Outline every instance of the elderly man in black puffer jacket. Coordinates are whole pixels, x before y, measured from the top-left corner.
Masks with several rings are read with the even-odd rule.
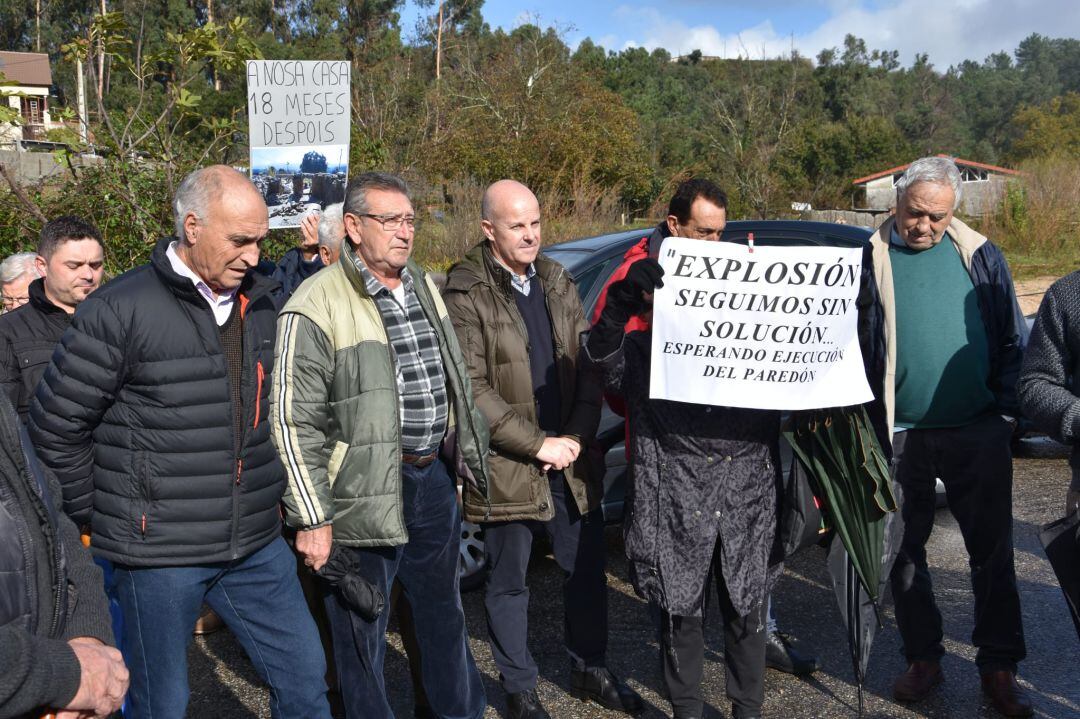
[[[283,540],[278,505],[285,488],[285,476],[270,436],[269,386],[273,368],[277,305],[271,294],[277,283],[251,271],[258,264],[259,244],[268,232],[267,208],[248,178],[228,167],[213,166],[191,173],[179,186],[174,203],[178,238],[159,241],[149,264],[127,272],[90,296],[78,309],[31,401],[29,430],[43,462],[56,472],[63,487],[65,510],[78,522],[92,525],[94,553],[115,563],[118,596],[125,618],[124,652],[132,671],[129,717],[183,717],[188,697],[186,647],[204,599],[234,632],[271,690],[271,711],[274,717],[328,717],[324,655],[297,580],[293,555]]]
[[[104,716],[120,708],[129,676],[118,651],[112,648],[113,638],[100,570],[93,563],[73,523],[59,511],[59,487],[54,476],[40,465],[8,399],[0,397],[0,717],[38,718],[45,710],[61,710],[57,717]]]

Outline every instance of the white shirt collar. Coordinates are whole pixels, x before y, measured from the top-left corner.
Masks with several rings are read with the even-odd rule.
[[[206,300],[212,311],[219,326],[224,325],[232,311],[232,305],[236,296],[237,288],[220,293],[213,292],[206,282],[185,264],[176,251],[178,241],[172,241],[166,251],[166,255],[174,272],[189,279],[202,297]]]

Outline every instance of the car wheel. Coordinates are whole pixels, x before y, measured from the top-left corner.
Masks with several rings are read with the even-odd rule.
[[[486,579],[487,569],[484,545],[484,531],[479,525],[466,521],[462,521],[459,557],[459,583],[460,591],[466,592],[475,590],[482,586]]]

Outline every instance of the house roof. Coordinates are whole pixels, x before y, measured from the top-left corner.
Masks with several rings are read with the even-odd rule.
[[[44,53],[32,53],[0,51],[0,71],[6,79],[25,86],[42,86],[47,87],[52,84],[50,63],[48,55]]]
[[[953,159],[958,166],[965,166],[977,168],[993,172],[1010,175],[1023,175],[1019,171],[993,165],[951,157],[945,154],[938,154],[937,156]],[[908,163],[903,165],[885,170],[857,179],[852,182],[853,185],[858,185],[889,175],[904,171],[913,163]]]

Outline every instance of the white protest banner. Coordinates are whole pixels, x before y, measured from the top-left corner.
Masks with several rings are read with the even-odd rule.
[[[822,247],[757,247],[673,237],[664,241],[658,258],[664,270],[664,286],[654,293],[650,397],[654,398],[731,407],[793,410],[845,406],[867,402],[873,397],[865,377],[857,333],[856,299],[860,285],[862,249],[856,248]]]
[[[306,213],[343,200],[347,174],[350,121],[350,63],[345,61],[249,60],[246,66],[251,178],[264,196],[269,209],[271,228],[297,226]]]

